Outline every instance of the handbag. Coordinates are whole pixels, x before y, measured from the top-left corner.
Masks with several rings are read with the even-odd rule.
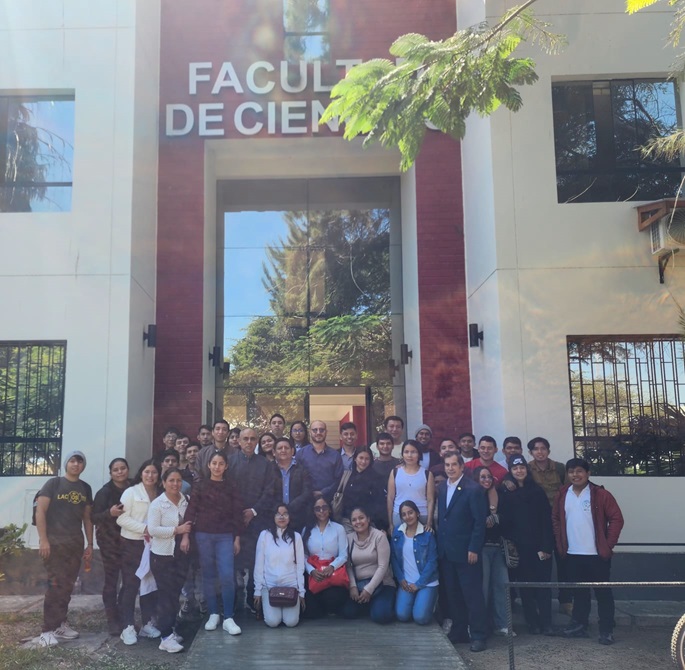
[[[502,550],[507,568],[516,569],[519,565],[519,554],[516,546],[513,541],[502,537]]]
[[[294,607],[299,601],[299,594],[297,588],[293,587],[271,587],[268,592],[269,604],[273,607]]]
[[[350,582],[345,564],[333,570],[335,571],[330,576],[318,581],[310,577],[308,581],[308,589],[312,594],[316,594],[330,587],[342,587],[349,590]],[[331,564],[334,559],[321,559],[315,555],[308,556],[307,562],[316,569],[319,570]]]
[[[340,483],[336,492],[334,495],[331,506],[333,519],[337,521],[341,520],[343,509],[343,496],[345,487],[351,475],[351,470],[346,470],[343,474]]]

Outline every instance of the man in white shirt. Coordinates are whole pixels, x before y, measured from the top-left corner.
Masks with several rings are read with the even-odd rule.
[[[560,489],[555,499],[552,511],[552,520],[557,548],[560,554],[566,561],[566,573],[569,581],[586,582],[606,582],[610,580],[611,557],[624,523],[621,511],[614,497],[602,487],[589,481],[590,471],[589,463],[581,458],[573,458],[566,463],[567,478],[570,483]],[[612,591],[608,588],[595,588],[599,620],[599,644],[613,645],[614,613],[615,609]],[[568,638],[586,637],[590,610],[590,589],[574,589],[573,619],[563,633]]]

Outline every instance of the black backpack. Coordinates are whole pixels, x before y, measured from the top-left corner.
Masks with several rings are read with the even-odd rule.
[[[53,498],[57,489],[57,483],[61,477],[57,476],[47,482],[45,486],[35,494],[33,501],[32,508],[32,525],[36,527],[36,516],[37,502],[41,492],[48,486],[50,486],[55,490],[51,491],[50,500],[52,501]]]

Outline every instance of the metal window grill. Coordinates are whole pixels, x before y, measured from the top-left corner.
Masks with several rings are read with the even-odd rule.
[[[61,457],[66,359],[66,342],[0,342],[0,476],[41,476],[57,474]]]
[[[676,335],[661,336],[567,337],[571,405],[575,455],[588,459],[595,475],[685,476],[684,450],[685,446],[685,350],[682,338]]]

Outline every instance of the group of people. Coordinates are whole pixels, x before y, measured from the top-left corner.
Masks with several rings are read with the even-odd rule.
[[[261,437],[253,428],[230,428],[225,420],[201,426],[195,441],[171,428],[164,434],[164,449],[142,464],[131,482],[127,460],[118,457],[109,464],[110,479],[92,500],[91,488],[79,479],[87,461],[81,452],[71,452],[65,462],[65,476],[51,479],[37,495],[36,523],[49,580],[41,645],[50,646],[79,635],[67,623],[67,607],[82,558],[91,559],[94,524],[105,575],[103,600],[110,630],[130,646],[141,637],[160,638],[160,649],[174,654],[184,649],[175,622],[194,608],[207,615],[205,630],[221,628],[232,636],[242,632],[235,620],[236,610],[252,611],[270,627],[298,625],[300,618],[369,616],[373,622],[408,621],[428,625],[436,613],[453,644],[468,643],[473,652],[483,651],[489,634],[514,634],[506,624],[506,584],[508,580],[550,582],[554,556],[559,581],[608,581],[612,552],[624,522],[613,495],[589,481],[590,466],[584,459],[573,458],[564,466],[549,459],[550,443],[540,436],[529,441],[530,463],[524,457],[520,438],[506,437],[500,454],[495,438],[484,436],[477,443],[471,432],[433,444],[433,432],[427,424],[417,427],[414,439],[403,439],[404,421],[390,415],[371,447],[358,445],[355,423],[342,423],[338,449],[327,445],[328,428],[323,421],[293,422],[287,436],[284,416],[275,413]],[[560,590],[560,610],[572,617],[563,631],[552,630],[551,588],[520,588],[525,619],[530,633],[587,637],[590,590]],[[597,589],[600,644],[613,644],[614,606],[611,589]],[[134,603],[139,595],[141,620],[136,628]],[[83,529],[88,545],[83,553]]]

